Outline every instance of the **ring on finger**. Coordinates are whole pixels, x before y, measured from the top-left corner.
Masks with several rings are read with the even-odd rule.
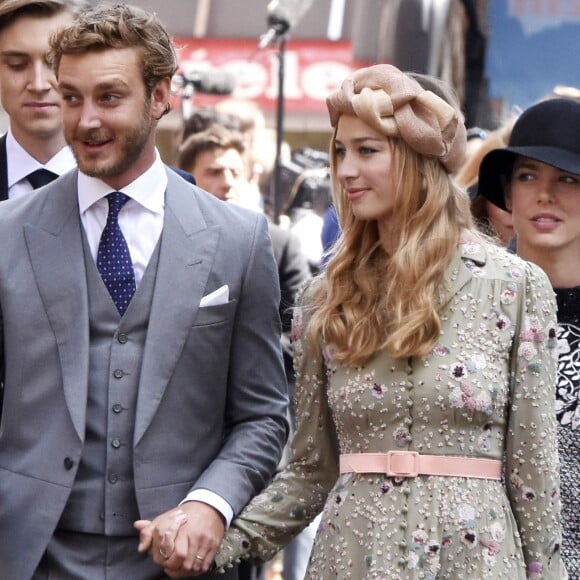
[[[201,561],[203,561],[204,560],[204,556],[203,558],[202,556],[198,554],[198,555],[195,556],[195,559]]]
[[[165,559],[169,559],[170,555],[167,553],[163,547],[159,547],[159,550],[158,550],[161,557]]]

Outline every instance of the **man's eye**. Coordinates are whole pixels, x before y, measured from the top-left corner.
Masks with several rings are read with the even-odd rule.
[[[15,71],[21,71],[26,69],[27,67],[27,63],[25,62],[20,61],[16,62],[7,62],[6,64],[9,69]]]

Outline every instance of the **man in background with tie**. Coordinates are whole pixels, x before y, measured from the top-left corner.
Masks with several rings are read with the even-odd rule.
[[[0,201],[18,196],[44,185],[75,166],[74,156],[66,145],[62,130],[62,109],[54,73],[46,61],[50,35],[59,28],[71,22],[78,5],[71,0],[0,0],[0,95],[2,106],[9,117],[9,128],[7,133],[0,138]]]
[[[169,36],[156,17],[137,8],[119,5],[89,8],[52,40],[50,55],[62,97],[64,132],[79,167],[34,194],[0,204],[0,369],[4,378],[4,405],[0,425],[0,577],[27,579],[155,580],[207,572],[230,519],[268,482],[279,460],[289,427],[286,420],[287,396],[280,344],[278,276],[264,216],[221,201],[184,181],[163,164],[155,148],[156,123],[169,111],[171,78],[177,66]],[[220,578],[235,579],[235,569]]]

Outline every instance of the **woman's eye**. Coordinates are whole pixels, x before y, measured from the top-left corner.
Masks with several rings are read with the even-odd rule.
[[[529,181],[533,179],[533,175],[530,172],[526,171],[519,171],[514,174],[514,179],[518,181]]]

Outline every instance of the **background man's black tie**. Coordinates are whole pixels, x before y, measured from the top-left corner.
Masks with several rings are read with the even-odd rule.
[[[46,169],[38,169],[28,175],[27,179],[34,189],[37,189],[49,183],[58,177],[58,175]]]

